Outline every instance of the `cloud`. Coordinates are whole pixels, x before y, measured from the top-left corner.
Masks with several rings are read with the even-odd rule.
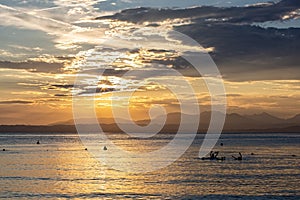
[[[52,39],[55,44],[56,48],[64,50],[73,49],[78,49],[82,47],[82,44],[93,44],[93,45],[101,43],[103,39],[102,38],[104,35],[104,28],[97,26],[99,25],[93,27],[89,26],[78,26],[74,24],[74,18],[71,20],[65,20],[68,18],[64,17],[65,12],[61,12],[57,13],[60,17],[54,16],[50,14],[52,10],[46,11],[35,11],[24,9],[17,9],[7,6],[0,4],[0,17],[4,19],[0,21],[0,25],[5,26],[12,26],[25,29],[35,30],[42,31],[54,37]],[[82,2],[80,5],[83,6]],[[81,21],[80,17],[78,20]]]
[[[96,18],[99,19],[117,19],[122,21],[126,21],[135,23],[152,22],[158,22],[163,21],[167,19],[186,18],[190,18],[195,21],[200,20],[205,20],[218,22],[222,22],[227,21],[233,23],[238,23],[271,21],[281,19],[281,15],[287,14],[297,9],[300,5],[300,1],[288,0],[283,0],[276,4],[263,4],[244,7],[237,7],[221,8],[209,6],[181,9],[167,9],[145,8],[143,7],[124,10],[111,16],[105,16]]]
[[[32,14],[10,7],[3,5],[0,4],[0,8],[1,12],[0,17],[7,19],[5,20],[1,20],[1,25],[8,26],[17,26],[21,27],[35,30],[39,30],[50,33],[54,34],[55,33],[62,33],[72,29],[72,27],[70,24],[59,21],[53,19],[40,16],[36,16]]]
[[[42,49],[39,47],[29,47],[18,45],[9,45],[9,47],[10,47],[21,50],[32,52],[32,51],[39,52],[43,50],[44,49]]]
[[[100,2],[100,3],[96,6],[102,10],[107,10],[116,11],[131,8],[135,8],[143,6],[144,7],[165,8],[177,8],[175,9],[182,8],[193,7],[201,5],[202,6],[211,6],[224,7],[239,6],[243,6],[251,4],[255,4],[258,2],[269,2],[269,0],[232,0],[228,1],[212,0],[178,0],[151,0],[153,1],[147,0],[105,0]],[[273,2],[277,2],[281,0],[272,0]]]
[[[8,100],[6,101],[0,101],[0,104],[30,104],[35,103],[33,101],[21,100]]]
[[[77,62],[76,61],[81,58],[77,58],[73,56],[51,56],[46,54],[38,57],[32,58],[27,59],[29,60],[17,62],[9,61],[0,61],[0,69],[8,69],[25,70],[29,72],[40,73],[44,73],[59,74],[64,72],[67,73],[74,71],[75,69],[69,67],[71,66],[73,62]]]
[[[56,94],[53,96],[58,97],[67,97],[71,95],[66,94]]]
[[[37,62],[32,61],[20,62],[1,61],[0,62],[0,68],[9,69],[23,69],[31,72],[50,73],[58,73],[63,71],[64,65],[63,63],[55,63]]]
[[[299,78],[300,70],[298,63],[300,62],[300,39],[300,29],[294,28],[285,29],[273,28],[264,28],[252,25],[254,23],[281,20],[283,16],[288,15],[300,9],[300,1],[288,0],[284,0],[277,3],[262,4],[243,7],[231,7],[227,8],[209,7],[207,6],[183,9],[166,9],[144,8],[128,9],[111,16],[98,17],[97,19],[111,19],[135,23],[141,25],[146,22],[159,24],[168,19],[183,19],[190,18],[191,23],[172,26],[174,29],[189,36],[194,39],[205,48],[214,48],[210,54],[216,63],[225,79],[236,81],[263,80],[296,80]],[[177,62],[179,66],[185,66],[187,63],[182,63],[180,58],[173,59],[173,64]],[[186,71],[192,68],[186,67]],[[163,61],[168,63],[169,61]]]
[[[0,49],[0,53],[1,57],[15,57],[16,55],[12,53],[11,52],[6,50]]]
[[[53,89],[56,88],[69,89],[74,87],[74,85],[72,84],[54,84],[50,85],[50,88],[48,89],[53,88]]]

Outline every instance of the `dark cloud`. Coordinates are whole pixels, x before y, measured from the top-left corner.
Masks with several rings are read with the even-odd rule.
[[[225,21],[222,19],[227,19],[228,21],[233,23],[258,22],[271,21],[281,19],[281,16],[287,13],[295,10],[300,7],[300,2],[293,0],[284,0],[276,4],[264,4],[245,7],[235,7],[223,8],[208,6],[199,7],[183,9],[178,9],[174,10],[170,9],[146,8],[137,8],[124,10],[117,14],[110,16],[105,16],[96,18],[99,19],[117,19],[123,21],[129,21],[134,23],[151,22],[155,22],[162,21],[167,19],[184,18],[190,18],[196,21],[210,19],[217,22],[220,21]]]
[[[31,104],[35,102],[31,101],[19,100],[9,100],[7,101],[0,101],[0,104]]]
[[[53,95],[56,97],[63,97],[72,96],[72,94],[70,93],[73,88],[80,90],[80,92],[78,92],[78,95],[83,95],[101,93],[105,93],[115,91],[115,90],[113,87],[114,84],[107,80],[102,80],[97,83],[107,85],[107,87],[102,87],[92,88],[93,85],[85,84],[80,85],[68,84],[49,84],[46,89],[53,90],[65,91],[66,93],[63,92],[59,93]]]
[[[300,49],[300,29],[290,28],[292,29],[279,29],[271,28],[265,29],[260,27],[248,25],[220,24],[216,24],[212,26],[197,24],[198,26],[194,25],[190,25],[178,27],[177,30],[188,35],[198,41],[203,47],[215,47],[215,51],[211,55],[225,78],[236,80],[237,79],[255,80],[266,79],[297,79],[296,74],[300,74],[300,69],[298,64],[300,61],[299,53]]]
[[[185,18],[190,18],[193,23],[186,25],[176,25],[174,29],[189,36],[194,39],[205,48],[214,47],[214,50],[211,55],[222,73],[226,79],[237,81],[250,80],[299,79],[300,69],[299,65],[300,61],[300,28],[281,29],[277,28],[264,28],[256,26],[252,23],[279,20],[285,15],[300,8],[300,1],[290,0],[283,0],[276,4],[274,3],[245,7],[232,7],[228,8],[206,7],[208,6],[194,8],[180,9],[174,10],[168,9],[141,8],[125,10],[112,16],[102,17],[98,19],[106,18],[115,19],[137,23],[141,23],[147,21],[152,23],[162,21],[166,19]],[[184,74],[185,70],[191,71],[187,74],[192,75],[194,72],[186,61],[179,57],[162,60],[155,60],[147,61],[150,63],[171,64]]]
[[[74,85],[72,84],[53,84],[51,85],[50,85],[49,89],[69,89],[74,88]]]
[[[113,88],[108,87],[106,88],[99,87],[95,89],[89,88],[88,89],[86,88],[81,92],[77,95],[86,95],[93,94],[102,93],[106,93],[115,91],[115,89]]]
[[[48,57],[33,58],[35,59],[24,61],[18,62],[4,61],[0,61],[0,68],[15,69],[23,69],[31,72],[44,73],[62,73],[66,64],[69,65],[76,59],[75,57],[61,56],[55,56],[57,57],[46,58]]]
[[[56,94],[53,96],[58,97],[67,97],[71,95],[66,94]]]
[[[64,65],[63,63],[56,63],[38,62],[31,61],[21,62],[16,62],[4,61],[0,61],[0,68],[17,69],[23,69],[32,72],[51,73],[57,73],[62,72]]]

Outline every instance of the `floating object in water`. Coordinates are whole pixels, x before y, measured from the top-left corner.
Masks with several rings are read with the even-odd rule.
[[[40,143],[39,139],[36,144],[40,144]]]
[[[202,157],[201,160],[210,160],[210,158],[208,157]]]
[[[216,152],[212,151],[210,153],[210,157],[203,157],[200,159],[205,160],[222,160],[222,161],[226,159],[227,158],[223,157],[219,158],[218,156],[219,152],[217,150]]]
[[[220,142],[220,146],[223,146],[225,144],[221,143]]]
[[[292,155],[292,157],[296,157],[296,155]]]
[[[89,149],[85,148],[86,151]]]
[[[251,153],[251,155],[254,155],[254,153]]]
[[[103,149],[104,151],[108,150],[106,146],[105,145]]]
[[[201,160],[219,160],[223,161],[226,160],[226,157],[217,158],[219,157],[214,158],[206,157],[202,157]]]
[[[6,151],[6,149],[3,149],[3,151]]]

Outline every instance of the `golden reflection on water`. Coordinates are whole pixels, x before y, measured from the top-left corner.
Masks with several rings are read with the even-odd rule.
[[[260,144],[253,142],[250,146],[248,141],[243,143],[240,139],[227,139],[223,148],[217,145],[216,150],[229,159],[222,162],[214,161],[205,161],[197,159],[199,144],[195,144],[177,161],[168,167],[158,171],[141,174],[131,174],[114,170],[104,166],[89,154],[76,136],[66,136],[58,137],[54,143],[49,137],[43,137],[41,145],[35,145],[32,138],[32,145],[27,141],[6,145],[7,151],[0,153],[1,158],[0,185],[0,197],[7,197],[11,199],[22,198],[26,199],[30,197],[38,199],[45,197],[56,199],[74,198],[79,200],[84,198],[91,199],[121,199],[126,198],[157,199],[191,197],[189,198],[211,195],[220,195],[224,197],[228,195],[254,196],[269,195],[295,195],[300,193],[298,185],[300,172],[299,167],[299,155],[291,156],[291,153],[299,153],[300,148],[293,143],[288,145]],[[131,146],[131,150],[138,149],[138,143],[144,147],[148,142],[141,142],[119,139],[115,143]],[[240,151],[246,159],[240,162],[230,159],[230,157]]]

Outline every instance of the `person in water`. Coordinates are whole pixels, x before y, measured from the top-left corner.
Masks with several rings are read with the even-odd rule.
[[[36,144],[40,144],[40,143],[39,139]]]
[[[242,160],[243,158],[241,152],[239,152],[239,156],[238,157],[232,156],[235,160]]]
[[[210,159],[212,160],[217,159],[217,157],[219,153],[218,151],[214,152],[215,151],[211,151],[210,154]]]
[[[213,152],[215,151],[211,151],[209,157],[203,157],[200,159],[205,160],[225,160],[225,157],[221,157],[221,158],[218,157],[219,151]]]
[[[212,151],[210,151],[210,158],[213,158],[214,154],[214,152]]]

